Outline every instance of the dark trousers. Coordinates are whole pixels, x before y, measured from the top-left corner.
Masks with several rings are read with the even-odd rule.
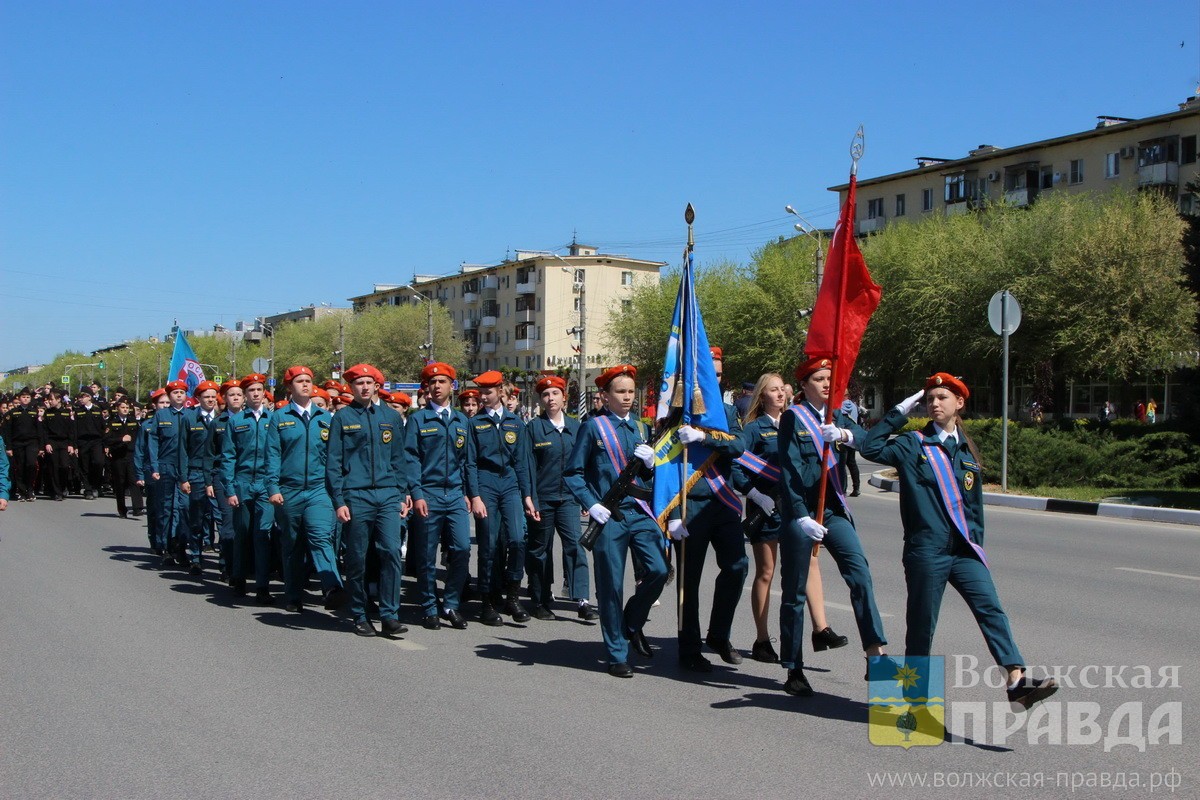
[[[83,491],[91,491],[99,494],[104,478],[105,457],[102,439],[97,439],[91,440],[81,440],[77,449],[79,457],[79,467]]]
[[[416,603],[422,607],[424,617],[438,614],[436,591],[437,547],[442,543],[446,564],[446,574],[443,596],[444,607],[449,611],[460,608],[462,594],[467,580],[471,547],[469,517],[461,492],[452,491],[443,494],[427,489],[424,493],[429,515],[423,518],[414,513],[410,516],[412,536],[411,548],[418,565]]]
[[[56,497],[66,495],[69,489],[72,464],[72,459],[68,451],[68,442],[51,442],[52,452],[46,455],[43,465],[43,481],[45,493],[51,497]]]
[[[191,563],[200,563],[204,547],[212,541],[212,533],[214,522],[220,518],[220,510],[217,497],[208,497],[204,484],[203,475],[189,480],[191,492],[188,496],[188,549]]]
[[[857,451],[849,447],[845,447],[840,450],[839,478],[843,487],[849,486],[851,492],[858,492],[860,485],[860,471],[856,459]],[[851,483],[847,485],[847,470],[851,479]]]
[[[556,531],[562,541],[564,564],[564,577],[572,599],[585,600],[590,596],[589,575],[589,563],[586,551],[578,544],[581,535],[580,506],[575,501],[541,502],[540,523],[528,519],[529,531],[526,553],[526,571],[528,575],[530,596],[534,604],[549,608],[553,600],[553,539]]]
[[[109,470],[118,512],[121,516],[126,516],[128,512],[126,504],[126,491],[130,493],[132,498],[133,512],[139,515],[144,509],[143,493],[142,487],[138,486],[133,476],[132,453],[128,456],[110,459]]]
[[[663,535],[657,523],[631,502],[622,503],[623,521],[611,520],[605,524],[594,548],[594,568],[597,600],[603,638],[610,664],[628,662],[628,632],[640,631],[648,618],[651,607],[662,591],[666,581],[667,569],[663,546]],[[626,556],[631,556],[639,569],[639,580],[633,595],[622,608]]]
[[[34,485],[37,474],[37,461],[39,448],[36,442],[18,443],[11,445],[13,455],[11,473],[15,496],[24,497],[32,497]]]
[[[714,498],[704,502],[694,515],[689,504],[689,518],[686,525],[689,535],[685,540],[675,543],[677,553],[683,553],[683,576],[684,596],[682,608],[683,627],[679,634],[679,654],[683,657],[701,654],[701,639],[699,620],[699,590],[708,547],[712,546],[720,572],[715,582],[713,603],[707,634],[720,641],[728,640],[737,606],[749,571],[740,516]]]
[[[521,582],[524,573],[525,553],[525,531],[520,493],[516,486],[501,485],[481,485],[480,495],[487,509],[487,518],[476,520],[476,532],[478,549],[477,578],[479,593],[484,596],[495,590],[505,590],[503,585],[497,586],[494,582],[498,551],[507,536],[506,561],[507,569],[503,574],[508,582]]]
[[[402,573],[400,561],[400,506],[403,500],[398,489],[392,488],[348,490],[345,495],[345,503],[351,514],[350,522],[344,526],[346,587],[351,595],[349,610],[357,622],[367,620],[367,592],[365,584],[365,572],[368,548],[373,548],[379,560],[379,612],[381,620],[398,619],[399,614]]]
[[[255,569],[255,586],[257,590],[265,590],[269,588],[272,563],[271,533],[274,523],[274,507],[269,501],[265,486],[261,483],[242,484],[235,482],[232,491],[240,503],[233,511],[235,534],[231,575],[235,580],[245,580],[247,572],[247,565],[252,553]]]

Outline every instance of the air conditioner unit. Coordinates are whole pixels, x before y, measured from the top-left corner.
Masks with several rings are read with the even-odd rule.
[[[1131,146],[1127,147],[1122,147],[1119,152],[1120,158],[1125,159],[1133,158],[1136,154],[1136,148]]]
[[[1001,173],[998,171],[992,170],[987,175],[987,180],[992,181],[996,181],[1000,179]]]

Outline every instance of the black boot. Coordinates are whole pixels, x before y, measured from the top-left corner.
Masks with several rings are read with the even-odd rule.
[[[512,617],[513,621],[520,623],[526,622],[531,619],[530,615],[523,606],[519,600],[520,590],[520,581],[509,581],[507,599],[504,605],[504,612]]]
[[[503,625],[503,621],[490,599],[486,599],[482,601],[481,608],[479,615],[479,621],[483,624],[489,626],[499,626]]]

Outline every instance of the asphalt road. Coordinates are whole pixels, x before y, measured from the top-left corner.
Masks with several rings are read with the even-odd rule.
[[[657,657],[636,663],[634,680],[607,676],[598,626],[579,621],[565,605],[557,621],[429,632],[414,624],[412,606],[404,606],[411,630],[402,640],[356,638],[345,621],[318,610],[298,615],[233,600],[211,572],[205,582],[153,566],[141,524],[116,518],[110,500],[11,505],[0,517],[0,587],[0,793],[1,797],[281,797],[790,797],[833,792],[842,797],[1064,797],[1080,781],[1076,796],[1144,796],[1145,790],[1086,788],[1119,782],[1177,781],[1174,796],[1197,797],[1200,774],[1197,610],[1200,591],[1200,529],[988,508],[988,551],[1019,645],[1031,665],[1110,666],[1178,666],[1179,686],[1066,688],[1055,697],[1059,709],[1040,718],[1063,742],[1032,741],[1026,727],[998,738],[990,714],[983,732],[947,720],[956,742],[907,750],[870,744],[863,668],[845,587],[828,559],[824,571],[830,623],[851,637],[853,646],[807,657],[816,698],[797,699],[780,692],[783,669],[746,660],[701,679],[676,669],[674,596],[665,596],[646,629]],[[894,652],[903,650],[903,594],[897,497],[869,489],[854,505]],[[990,661],[966,605],[947,593],[935,648],[947,655],[948,704],[1001,700],[997,688],[954,686],[955,655]],[[1180,702],[1178,744],[1119,745],[1135,703],[1140,734],[1155,708]],[[1068,721],[1071,703],[1090,703],[1104,737],[1084,745]],[[738,612],[734,643],[747,650],[754,639],[747,596]]]

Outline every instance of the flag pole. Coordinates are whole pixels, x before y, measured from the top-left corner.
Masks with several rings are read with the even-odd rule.
[[[677,597],[677,633],[683,630],[683,615],[686,551],[686,538],[680,540],[677,555],[678,566]],[[693,206],[688,202],[684,216],[687,227],[687,245],[685,250],[684,273],[683,279],[690,284],[692,274],[692,262],[694,247],[694,235],[693,226],[695,215]],[[686,527],[687,515],[687,494],[689,461],[688,456],[688,444],[682,443],[680,511],[682,524]],[[693,321],[690,314],[690,307],[685,307],[681,316],[682,329],[679,341],[681,352],[683,347],[695,348],[695,337],[689,335]],[[691,361],[693,371],[689,385],[688,376],[684,376],[683,397],[685,424],[690,424],[691,402],[692,398],[688,391],[688,386],[696,388],[695,371],[696,367],[695,352]],[[681,369],[684,362],[682,351],[678,360]]]
[[[837,384],[839,370],[843,306],[845,302],[846,268],[847,249],[841,248],[842,264],[838,272],[838,301],[835,308],[835,324],[834,351],[831,356],[830,394],[826,403],[824,424],[833,424],[833,391]],[[828,480],[828,460],[832,443],[824,442],[821,459],[821,477],[818,496],[817,523],[823,525],[825,512]],[[852,161],[850,181],[851,185],[847,199],[848,203],[856,181],[858,162],[865,151],[865,133],[861,123],[852,139],[850,150]],[[822,545],[818,542],[813,544],[811,553],[813,557],[818,557]],[[840,233],[844,236],[853,236],[855,232],[843,229]]]

